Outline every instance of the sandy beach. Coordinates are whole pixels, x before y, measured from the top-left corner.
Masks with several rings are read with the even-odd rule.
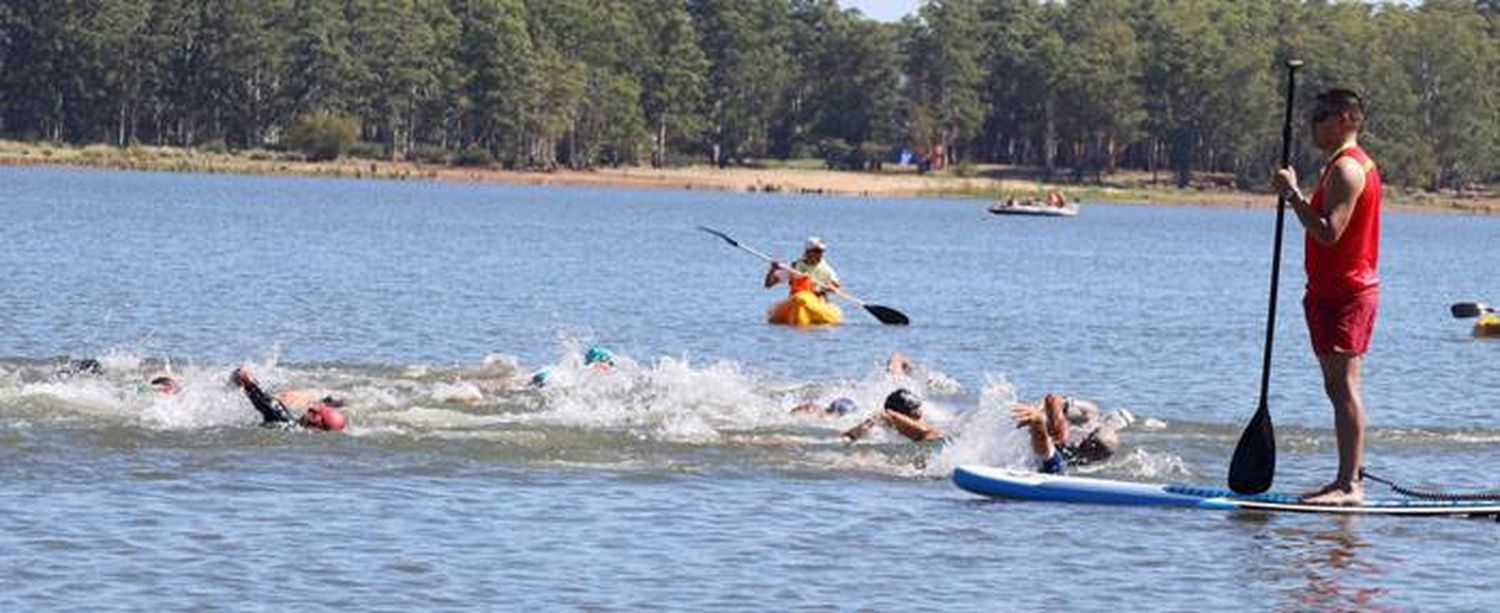
[[[856,197],[961,197],[990,200],[1013,195],[1018,198],[1039,197],[1054,188],[1078,202],[1249,207],[1274,206],[1275,198],[1269,191],[1257,192],[1218,187],[1229,183],[1228,177],[1204,175],[1190,188],[1175,188],[1166,173],[1121,172],[1096,182],[1039,181],[1034,169],[974,164],[965,177],[950,170],[919,175],[912,167],[889,166],[878,172],[829,171],[808,160],[762,167],[717,168],[707,165],[664,168],[625,167],[584,170],[525,171],[346,158],[328,162],[305,162],[282,153],[258,150],[230,154],[178,148],[141,146],[122,148],[99,145],[80,147],[0,141],[0,166],[54,165],[151,171],[317,176],[398,180],[429,180],[523,184],[834,195]],[[1457,194],[1394,189],[1388,186],[1385,204],[1393,210],[1487,214],[1500,214],[1500,195],[1494,192]]]

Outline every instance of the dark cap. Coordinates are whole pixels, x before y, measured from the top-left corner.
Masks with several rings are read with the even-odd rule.
[[[922,400],[914,393],[904,388],[899,388],[888,395],[884,402],[884,409],[912,417],[919,416],[922,404]]]

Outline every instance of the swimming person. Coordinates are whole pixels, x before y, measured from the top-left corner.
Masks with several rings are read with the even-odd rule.
[[[592,345],[584,352],[583,365],[596,372],[607,372],[613,369],[616,365],[614,354],[608,349],[600,345]],[[547,366],[539,369],[532,374],[529,380],[530,386],[538,388],[545,387],[551,379],[553,367]]]
[[[1063,474],[1067,466],[1087,464],[1106,460],[1114,455],[1119,447],[1119,430],[1133,419],[1128,412],[1120,412],[1121,420],[1102,419],[1098,409],[1090,403],[1055,394],[1047,394],[1038,405],[1021,404],[1012,408],[1011,413],[1017,428],[1029,428],[1031,446],[1038,471],[1047,474]]]
[[[940,430],[925,420],[922,410],[922,399],[906,388],[899,388],[888,395],[883,404],[882,412],[865,420],[842,434],[852,442],[865,436],[877,425],[889,426],[916,443],[935,440],[941,437]]]
[[[330,396],[315,398],[313,393],[302,390],[288,390],[276,397],[271,396],[261,389],[251,373],[244,368],[238,368],[231,374],[231,381],[242,388],[254,407],[262,415],[264,426],[291,429],[301,428],[328,431],[342,431],[346,424],[346,417],[336,409],[343,405],[343,401]],[[295,417],[287,404],[306,409],[300,417]]]
[[[847,397],[838,397],[824,405],[814,402],[805,402],[798,405],[791,410],[792,413],[809,414],[815,414],[833,417],[844,416],[857,410],[859,405],[852,399]]]

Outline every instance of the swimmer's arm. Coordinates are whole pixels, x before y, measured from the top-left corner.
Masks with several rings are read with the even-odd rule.
[[[1024,427],[1028,428],[1032,449],[1037,458],[1050,458],[1054,452],[1053,444],[1051,438],[1047,433],[1041,411],[1035,407],[1022,405],[1013,409],[1011,414],[1017,423],[1018,428]]]
[[[921,442],[933,440],[941,437],[940,431],[936,428],[902,414],[891,411],[886,411],[884,417],[885,421],[906,437],[915,442]]]
[[[867,435],[870,429],[874,427],[880,420],[880,416],[871,416],[843,433],[843,436],[849,440],[849,442],[853,442]]]

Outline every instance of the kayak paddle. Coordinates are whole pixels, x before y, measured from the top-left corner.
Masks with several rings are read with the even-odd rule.
[[[907,325],[911,322],[906,315],[892,308],[880,305],[867,303],[849,294],[840,288],[829,287],[831,291],[863,308],[883,324],[892,325]],[[698,226],[697,229],[718,237],[730,245],[753,255],[769,263],[775,264],[776,260],[768,255],[751,247],[742,244],[725,233],[703,226]]]
[[[1278,199],[1269,295],[1269,300],[1258,408],[1240,437],[1229,467],[1228,486],[1238,494],[1257,494],[1267,491],[1272,484],[1275,468],[1275,447],[1274,432],[1267,400],[1275,322],[1285,212],[1287,201],[1285,194],[1279,194]],[[1287,60],[1287,86],[1282,134],[1281,168],[1290,167],[1290,157],[1295,91],[1295,73],[1304,63],[1300,60]]]
[[[1450,306],[1451,315],[1455,318],[1472,318],[1479,317],[1485,314],[1494,313],[1495,309],[1482,303],[1456,303]]]

